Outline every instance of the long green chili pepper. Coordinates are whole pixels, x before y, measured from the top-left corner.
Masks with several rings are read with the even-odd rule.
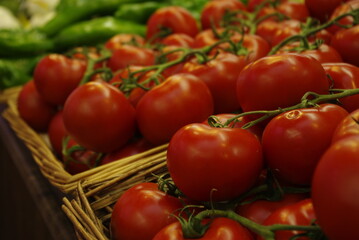
[[[43,26],[39,28],[41,32],[50,37],[56,35],[60,31],[69,26],[74,24],[74,23],[88,19],[94,16],[112,15],[121,4],[128,3],[136,3],[143,2],[146,0],[61,0],[57,8],[55,17],[48,22]]]
[[[150,2],[121,4],[115,13],[114,16],[119,19],[136,22],[139,23],[146,24],[146,23],[148,19],[151,15],[153,13],[158,9],[167,5],[162,2],[154,1],[148,1]]]
[[[53,44],[52,40],[47,38],[47,37],[35,30],[31,30],[27,31],[19,29],[14,29],[12,30],[8,29],[0,30],[0,57],[12,57],[27,56],[31,56],[36,54],[40,54],[53,49]]]
[[[146,29],[145,25],[139,24],[132,22],[117,19],[113,17],[102,17],[100,18],[96,18],[91,20],[78,23],[64,29],[60,33],[54,37],[54,41],[56,50],[61,51],[65,49],[77,46],[88,45],[93,45],[101,43],[107,40],[116,34],[121,33],[131,33],[140,35],[144,35]]]

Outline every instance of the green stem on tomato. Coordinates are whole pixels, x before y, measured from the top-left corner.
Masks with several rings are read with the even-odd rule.
[[[318,94],[314,92],[308,92],[303,95],[301,102],[295,105],[288,107],[284,108],[280,108],[273,110],[261,110],[244,112],[237,115],[229,119],[223,124],[213,124],[213,126],[220,127],[229,127],[233,121],[237,121],[240,117],[251,115],[263,115],[256,119],[247,123],[242,126],[243,129],[247,129],[267,119],[271,118],[280,114],[286,112],[293,110],[311,107],[318,105],[319,103],[323,103],[354,95],[359,94],[359,88],[354,89],[332,89],[331,92],[337,92],[339,93],[327,94]],[[215,116],[210,116],[209,122],[217,120],[213,117]]]
[[[297,225],[274,224],[272,225],[264,226],[248,219],[239,215],[232,211],[226,210],[218,210],[212,209],[210,210],[206,210],[199,213],[193,218],[198,222],[206,218],[217,217],[226,217],[231,219],[250,229],[252,231],[261,236],[266,240],[275,240],[275,231],[284,230],[312,231],[313,232],[321,232],[321,227],[314,225],[307,226]]]
[[[288,44],[293,42],[299,39],[300,40],[307,39],[307,37],[314,35],[316,33],[333,25],[339,25],[338,21],[345,17],[351,16],[355,19],[355,23],[359,17],[359,9],[355,9],[347,13],[345,13],[339,16],[332,19],[332,20],[328,21],[321,25],[314,27],[305,28],[301,33],[296,35],[290,36],[272,48],[268,55],[272,55],[279,51],[280,49]],[[347,26],[344,25],[343,27],[350,27],[354,24],[352,24]]]

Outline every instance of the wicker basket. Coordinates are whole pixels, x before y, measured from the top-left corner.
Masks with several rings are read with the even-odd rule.
[[[94,168],[78,174],[72,175],[65,170],[62,163],[54,154],[51,148],[46,134],[39,134],[30,128],[19,116],[16,105],[16,98],[19,88],[11,91],[11,95],[5,97],[9,107],[3,112],[3,116],[9,123],[16,134],[25,144],[31,152],[34,159],[38,165],[42,173],[50,182],[53,185],[66,194],[72,194],[77,188],[79,182],[82,182],[82,186],[94,192],[97,192],[110,186],[120,184],[122,188],[128,188],[136,183],[145,181],[145,175],[149,172],[154,172],[161,171],[166,168],[166,151],[167,145],[162,145],[149,150],[145,152],[121,159],[120,161],[116,161]]]

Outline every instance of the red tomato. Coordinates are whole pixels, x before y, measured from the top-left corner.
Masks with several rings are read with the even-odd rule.
[[[345,1],[341,0],[304,0],[305,4],[308,10],[309,10],[310,16],[318,19],[322,22],[323,22],[327,21],[332,14],[335,9],[343,2]]]
[[[99,165],[101,157],[100,153],[85,149],[79,149],[67,155],[66,154],[62,156],[62,159],[64,163],[65,169],[65,170],[71,174],[77,174],[86,171],[95,167]],[[71,138],[70,139],[67,146],[67,150],[71,149],[73,147],[80,147],[82,148],[78,143]]]
[[[183,206],[180,200],[165,193],[159,190],[157,184],[153,183],[141,183],[132,187],[123,194],[117,201],[113,209],[111,220],[111,228],[112,238],[115,240],[119,239],[124,240],[152,240],[156,233],[169,224],[176,221],[176,218],[171,215],[174,214]]]
[[[320,62],[321,63],[331,63],[342,62],[342,59],[340,55],[337,50],[329,45],[325,44],[321,44],[318,49],[309,49],[301,51],[300,50],[300,54],[302,54],[310,56],[314,58]],[[295,44],[291,44],[287,45],[278,52],[296,52],[296,50],[291,51],[290,49],[292,49],[300,45],[298,44],[300,43],[293,43]]]
[[[147,66],[152,65],[155,63],[155,55],[154,51],[148,48],[132,46],[130,45],[125,45],[118,47],[114,50],[112,55],[108,61],[107,64],[109,68],[113,71],[115,71],[123,69],[131,65],[143,66]]]
[[[155,147],[143,138],[139,138],[134,140],[127,144],[122,148],[113,152],[109,153],[105,155],[101,162],[101,165],[103,165],[114,161],[140,153]]]
[[[232,121],[228,126],[228,127],[235,128],[242,128],[246,123],[250,122],[250,118],[249,120],[246,116],[243,116],[238,118],[237,117],[236,121]],[[222,114],[218,114],[214,115],[220,122],[222,124],[226,123],[226,121],[235,117],[236,115],[237,114],[223,113]],[[245,129],[249,131],[252,133],[260,140],[262,135],[263,129],[257,124],[247,129]],[[208,125],[208,120],[206,120],[202,123]]]
[[[56,108],[45,101],[44,100],[37,90],[33,80],[31,80],[25,84],[20,91],[17,100],[17,108],[19,115],[30,127],[36,131],[42,132],[46,131],[50,122],[52,118],[56,112]]]
[[[183,57],[183,51],[174,51],[178,49],[178,46],[172,46],[165,46],[162,50],[164,61],[168,62],[172,61],[177,60],[182,57]],[[165,69],[162,73],[162,75],[166,78],[178,73],[180,73],[183,67],[183,66],[188,59],[187,59],[183,61]],[[189,56],[189,59],[193,57]],[[173,51],[175,52],[171,52],[171,51]]]
[[[260,4],[264,4],[264,6],[269,6],[267,5],[271,2],[267,2],[265,3],[266,0],[249,0],[247,5],[247,9],[252,12],[253,11],[258,7],[262,5]],[[281,4],[283,2],[289,1],[287,0],[280,0]]]
[[[359,230],[358,226],[359,218],[359,204],[358,200],[359,194],[359,189],[357,184],[359,180],[359,136],[353,136],[335,142],[325,153],[321,158],[313,176],[312,189],[312,197],[318,223],[330,240],[346,240],[359,239]]]
[[[121,46],[130,44],[128,45],[142,46],[145,44],[145,40],[142,36],[135,34],[119,33],[121,34],[117,34],[106,41],[105,46],[107,48],[113,50],[123,47]]]
[[[333,84],[333,88],[338,89],[352,89],[359,88],[359,67],[350,64],[344,63],[326,63],[322,65],[327,74],[329,74]],[[343,107],[349,112],[351,112],[359,108],[359,95],[352,96],[339,99]]]
[[[329,84],[324,69],[318,61],[311,57],[300,54],[287,53],[264,57],[248,65],[242,70],[237,79],[237,97],[243,111],[264,110],[270,110],[287,107],[299,103],[301,99],[306,92],[311,91],[321,94],[327,93],[329,89]]]
[[[62,151],[63,145],[62,147],[64,137],[68,135],[63,122],[63,111],[61,110],[56,113],[56,114],[51,120],[47,131],[49,138],[50,143],[54,151],[58,156],[62,156]]]
[[[304,200],[305,196],[304,194],[285,194],[282,199],[277,201],[259,200],[252,202],[248,204],[238,206],[236,209],[236,213],[255,222],[259,224],[261,224],[276,210],[284,206],[285,206]]]
[[[231,53],[222,52],[218,54],[214,59],[207,62],[203,64],[199,63],[196,58],[184,64],[182,72],[192,74],[196,76],[205,82],[212,94],[214,102],[214,113],[224,113],[236,111],[240,110],[239,104],[237,100],[236,91],[236,85],[237,77],[240,72],[246,64],[246,60],[244,56],[237,56]]]
[[[174,33],[165,37],[161,42],[163,44],[169,46],[174,46],[191,48],[192,47],[194,43],[194,39],[193,37],[186,34],[180,33]]]
[[[359,8],[359,0],[351,0],[353,1],[348,1],[336,7],[330,17],[330,19],[333,19],[352,10],[357,9]],[[339,20],[339,24],[344,25],[348,25],[353,24],[354,19],[352,17],[348,16]],[[342,29],[344,29],[337,25],[333,25],[327,29],[333,34]]]
[[[257,19],[264,17],[267,15],[272,15],[276,13],[279,13],[285,16],[290,19],[297,20],[301,22],[305,22],[309,15],[308,9],[306,7],[303,2],[293,2],[287,1],[281,3],[275,7],[271,6],[263,7],[259,12],[257,16]],[[279,20],[278,16],[273,16],[263,20],[266,21],[271,20],[278,21],[280,21]]]
[[[167,152],[167,164],[169,172],[176,186],[190,199],[201,201],[220,201],[232,199],[238,196],[253,186],[261,172],[263,166],[261,145],[257,137],[248,131],[238,128],[213,128],[204,124],[190,124],[177,131],[170,141]]]
[[[83,76],[86,69],[86,65],[85,61],[78,59],[70,59],[63,55],[57,54],[49,54],[40,60],[37,64],[35,68],[33,76],[36,87],[39,93],[43,98],[46,101],[51,104],[59,105],[63,105],[69,95],[79,84]]]
[[[352,64],[359,67],[359,61],[358,57],[359,53],[359,25],[347,29],[341,30],[337,32],[336,33],[333,37],[331,42],[331,46],[335,48],[339,53],[342,57],[345,63],[346,62]]]
[[[264,130],[262,138],[262,143],[265,160],[270,168],[273,169],[278,178],[292,184],[301,185],[309,185],[311,181],[314,170],[321,156],[330,145],[332,136],[339,123],[348,115],[347,111],[338,105],[330,104],[324,104],[317,107],[294,110],[280,114],[269,122]]]
[[[275,211],[264,221],[263,225],[283,224],[294,225],[305,225],[309,226],[316,219],[316,215],[313,207],[313,203],[311,199],[305,199],[296,203],[285,206],[280,208]],[[275,240],[286,240],[291,239],[291,237],[302,232],[298,231],[286,231],[283,230],[275,232]],[[296,240],[309,240],[309,237],[300,237]],[[258,240],[262,240],[264,238],[259,237]]]
[[[223,27],[222,20],[226,13],[231,11],[246,10],[245,6],[242,2],[234,0],[214,0],[206,3],[202,10],[200,19],[201,23],[202,29],[208,29],[212,27],[212,23],[215,27]]]
[[[243,47],[247,49],[248,53],[246,56],[248,63],[252,62],[258,59],[267,55],[270,50],[269,44],[261,37],[257,35],[250,34],[246,34],[242,35],[234,32],[231,35],[230,39],[235,43],[241,42]],[[194,42],[194,48],[200,48],[214,44],[219,40],[215,35],[211,28],[206,30],[202,31],[195,37]],[[229,46],[226,42],[213,49],[215,53],[218,49],[226,51]],[[220,33],[223,32],[224,29],[221,28],[216,30]]]
[[[252,240],[253,238],[248,230],[244,227],[235,221],[228,218],[219,217],[214,219],[210,222],[210,226],[207,230],[202,237],[195,239],[206,240]],[[181,225],[178,221],[167,226],[157,233],[152,240],[184,240],[189,238],[184,238]]]
[[[183,33],[188,35],[194,37],[199,31],[196,19],[194,18],[188,10],[179,6],[170,6],[166,7],[163,7],[154,12],[150,17],[147,22],[147,28],[146,37],[147,41],[153,42],[154,40],[158,40],[162,38],[161,31],[165,30],[169,30],[169,33]]]
[[[83,85],[74,90],[72,94],[68,98],[64,106],[63,118],[66,129],[72,138],[82,146],[90,150],[98,152],[111,152],[125,145],[134,134],[135,128],[135,110],[126,98],[123,93],[116,88],[105,82],[100,81],[96,82],[90,82]]]
[[[359,109],[357,109],[349,114],[349,115],[340,122],[335,131],[332,137],[332,143],[333,143],[344,138],[350,137],[353,136],[359,136],[359,123],[358,125],[359,117]]]
[[[143,136],[151,143],[156,145],[168,142],[174,133],[179,129],[187,124],[195,122],[202,122],[213,113],[213,99],[209,90],[205,83],[200,79],[192,74],[175,74],[168,78],[161,84],[153,88],[145,94],[137,104],[137,120],[139,129]]]

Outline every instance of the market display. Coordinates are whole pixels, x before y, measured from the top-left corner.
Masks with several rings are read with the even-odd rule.
[[[119,189],[111,189],[108,182],[91,183],[100,189],[102,184],[117,193],[108,193],[106,215],[99,210],[99,195],[92,206],[103,215],[104,239],[144,240],[219,239],[227,240],[256,239],[275,240],[303,239],[359,240],[359,203],[357,199],[359,192],[359,118],[359,0],[308,0],[304,1],[278,0],[248,0],[178,1],[174,0],[152,1],[74,1],[61,1],[56,16],[42,27],[28,31],[0,30],[0,57],[22,56],[25,67],[3,60],[8,79],[0,83],[4,88],[22,84],[16,104],[19,117],[36,132],[47,135],[51,149],[67,173],[74,175],[101,167],[101,171],[106,171],[106,166],[151,149],[166,147],[165,162],[160,175],[154,171],[149,182],[143,182]],[[116,183],[117,174],[111,168]]]

